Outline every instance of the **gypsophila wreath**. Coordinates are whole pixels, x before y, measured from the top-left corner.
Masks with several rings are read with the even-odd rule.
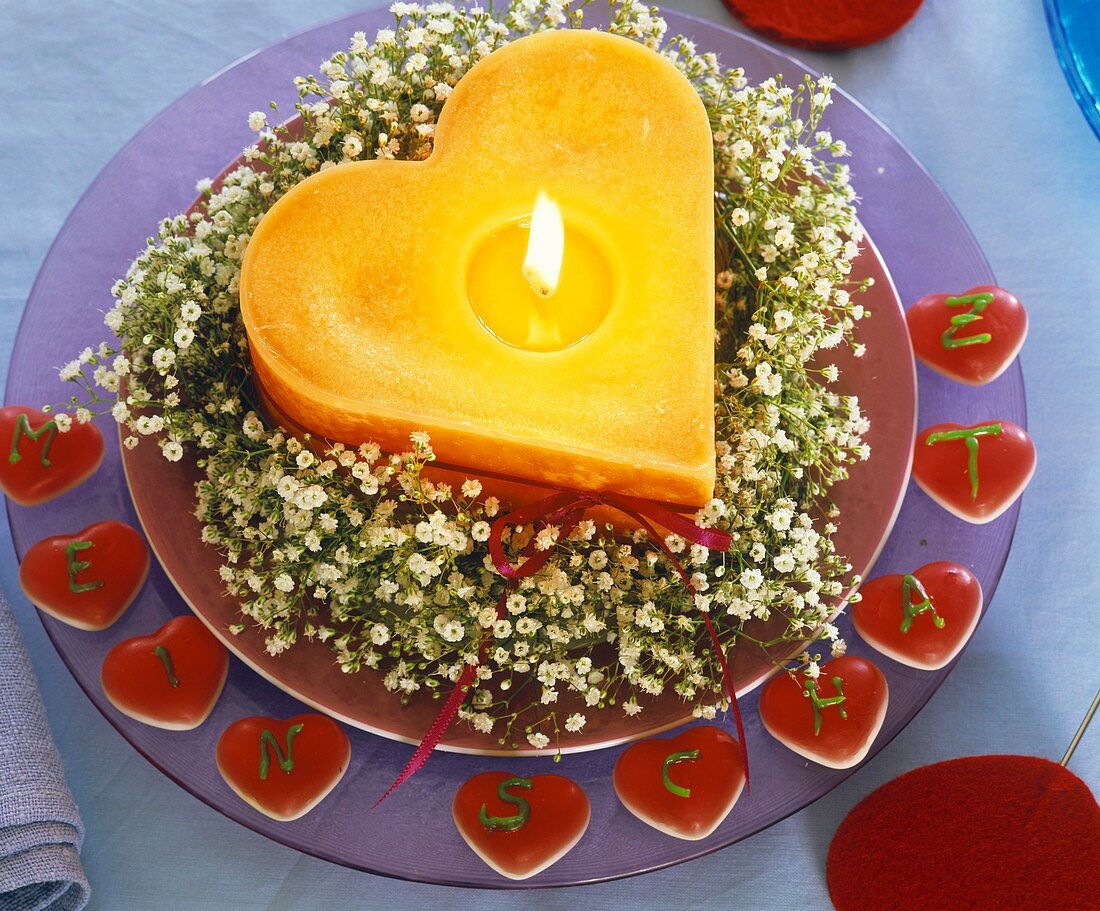
[[[505,618],[495,608],[504,584],[486,553],[491,520],[505,508],[470,479],[457,490],[420,476],[433,457],[428,435],[414,432],[408,453],[388,455],[369,443],[356,448],[295,438],[266,424],[256,403],[237,291],[241,258],[256,223],[284,192],[315,171],[359,158],[423,159],[432,152],[434,126],[452,88],[468,69],[512,38],[552,27],[581,27],[582,5],[552,0],[513,0],[504,10],[458,9],[448,3],[394,4],[395,28],[379,31],[372,45],[362,33],[320,67],[322,77],[298,77],[300,129],[271,128],[262,111],[248,118],[259,139],[218,186],[200,181],[201,202],[191,214],[168,218],[113,291],[117,303],[104,319],[120,343],[86,350],[59,373],[82,388],[70,401],[80,422],[107,411],[125,428],[127,448],[150,436],[170,462],[193,456],[204,473],[195,502],[205,541],[225,555],[220,575],[247,622],[263,628],[271,655],[292,648],[300,635],[329,642],[344,672],[375,669],[401,698],[427,687],[443,695],[489,637],[477,686],[459,716],[505,743],[546,747],[561,732],[584,728],[584,711],[557,711],[556,702],[638,714],[647,697],[672,689],[701,716],[710,718],[723,704],[723,681],[698,611],[708,611],[727,648],[743,643],[785,659],[802,639],[830,640],[834,655],[845,650],[830,617],[855,578],[832,544],[836,528],[828,491],[868,449],[860,437],[868,428],[855,399],[829,391],[838,374],[820,352],[851,342],[852,326],[865,315],[849,273],[861,236],[841,143],[818,128],[833,82],[807,78],[795,89],[776,77],[754,87],[680,36],[666,41],[659,12],[628,0],[612,6],[610,30],[664,52],[695,86],[710,115],[716,168],[716,492],[695,521],[727,530],[735,542],[726,554],[668,538],[698,589],[694,601],[657,548],[640,535],[626,540],[586,519],[564,542],[544,528],[538,546],[555,548],[548,565],[509,595]],[[754,638],[755,620],[784,619],[784,632],[766,642]],[[522,545],[530,530],[512,533],[509,547]],[[57,414],[59,429],[70,427],[70,416]]]

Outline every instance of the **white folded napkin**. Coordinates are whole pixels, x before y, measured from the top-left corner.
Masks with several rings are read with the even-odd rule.
[[[0,597],[0,911],[80,911],[87,903],[91,892],[78,855],[83,838],[83,824],[65,779],[61,759],[49,728],[35,677],[10,606]]]

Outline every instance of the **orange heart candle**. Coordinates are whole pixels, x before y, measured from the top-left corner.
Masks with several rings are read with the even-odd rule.
[[[477,64],[457,85],[438,121],[433,155],[421,162],[381,160],[346,163],[311,176],[280,199],[256,226],[241,267],[241,304],[258,387],[273,410],[318,437],[353,444],[369,440],[392,452],[407,449],[410,431],[427,430],[440,462],[466,469],[577,489],[606,490],[692,506],[710,499],[714,483],[713,358],[713,146],[706,112],[691,83],[664,58],[632,40],[586,30],[559,30],[519,39]]]

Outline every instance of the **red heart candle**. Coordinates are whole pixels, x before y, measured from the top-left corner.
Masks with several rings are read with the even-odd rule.
[[[558,775],[546,774],[522,778],[501,771],[489,771],[475,776],[464,783],[455,795],[452,808],[455,823],[462,838],[483,861],[502,875],[515,880],[527,879],[546,869],[571,850],[586,831],[590,817],[590,805],[584,791],[570,780]]]
[[[29,599],[41,610],[72,626],[93,631],[105,629],[116,621],[133,601],[144,583],[149,567],[149,549],[140,533],[126,524],[112,520],[95,524],[74,535],[57,535],[38,542],[27,551],[20,566],[19,577],[21,586]]]
[[[871,580],[863,585],[860,600],[851,609],[853,624],[861,637],[877,650],[906,665],[923,670],[937,670],[953,660],[972,635],[981,614],[983,595],[979,581],[969,569],[956,563],[942,561],[926,564],[910,575],[886,575]]]
[[[151,635],[132,638],[115,645],[103,660],[101,679],[104,692],[115,707],[126,715],[150,725],[171,730],[191,730],[205,721],[221,693],[230,663],[227,650],[196,616],[185,615],[174,618]]]
[[[827,767],[841,769],[852,767],[862,761],[882,726],[888,704],[887,681],[877,667],[867,660],[853,656],[843,656],[822,665],[816,682],[801,672],[781,673],[768,682],[761,694],[759,708],[761,720],[770,734],[796,753]]]
[[[671,836],[687,840],[699,840],[711,834],[730,813],[746,782],[738,743],[729,733],[715,726],[697,726],[669,739],[648,739],[633,745],[624,752],[616,764],[613,777],[615,790],[624,806],[642,821]]]
[[[22,506],[33,506],[49,501],[83,482],[99,467],[104,451],[102,435],[93,423],[83,424],[74,421],[65,433],[58,432],[57,417],[23,406],[8,406],[0,409],[0,439],[6,446],[6,453],[0,457],[0,487],[8,498]]]
[[[1022,493],[1033,475],[1036,465],[1036,454],[1033,442],[1024,429],[1009,421],[990,421],[969,427],[951,423],[937,424],[922,431],[916,440],[912,475],[921,489],[942,506],[963,520],[976,524],[985,524],[999,517]]]
[[[953,380],[970,385],[983,385],[998,377],[1016,357],[1026,338],[1028,327],[1027,311],[1014,295],[999,286],[985,285],[972,288],[959,295],[937,294],[922,297],[907,311],[906,318],[915,354],[931,368]]]
[[[315,806],[339,783],[350,762],[350,741],[338,724],[326,716],[314,713],[305,713],[283,720],[258,716],[241,719],[228,727],[220,737],[216,751],[217,766],[223,778],[241,798],[265,815],[280,821],[290,821],[301,817]]]

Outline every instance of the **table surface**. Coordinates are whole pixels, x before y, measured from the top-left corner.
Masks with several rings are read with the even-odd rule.
[[[612,908],[686,906],[703,909],[829,908],[823,863],[832,832],[852,806],[875,787],[912,767],[960,755],[1003,752],[1059,758],[1098,685],[1095,586],[1090,571],[1100,539],[1100,461],[1093,452],[1092,428],[1100,417],[1100,259],[1100,197],[1095,178],[1100,148],[1073,101],[1051,50],[1040,3],[928,0],[909,27],[882,44],[842,54],[802,54],[807,63],[832,75],[900,137],[941,183],[968,221],[1000,281],[1024,300],[1032,316],[1032,332],[1022,355],[1029,392],[1030,427],[1040,454],[1039,469],[1026,495],[1016,543],[992,607],[955,671],[918,718],[865,769],[810,808],[743,843],[709,857],[645,877],[575,889],[523,894],[480,893],[397,882],[340,868],[276,845],[232,823],[160,775],[124,742],[83,696],[58,658],[17,585],[15,559],[7,533],[0,534],[0,581],[13,603],[40,681],[48,713],[88,830],[83,858],[94,892],[90,908],[126,911],[156,907],[204,909],[407,908],[565,908],[584,903]],[[119,147],[156,113],[197,82],[253,50],[320,21],[361,9],[368,0],[305,4],[291,0],[141,0],[8,0],[0,8],[0,167],[8,188],[0,201],[0,379],[5,372],[23,304],[50,242],[84,189]],[[1100,728],[1083,741],[1072,766],[1094,790],[1100,789]],[[719,0],[676,0],[666,5],[728,24]]]

